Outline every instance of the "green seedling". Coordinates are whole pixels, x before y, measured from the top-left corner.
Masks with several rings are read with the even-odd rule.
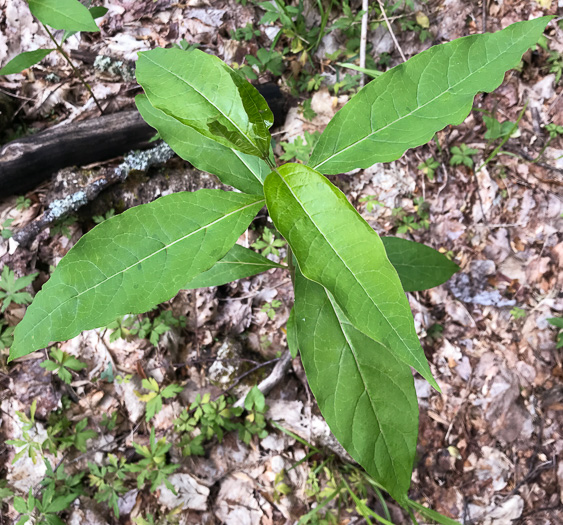
[[[310,99],[306,99],[303,103],[301,108],[301,112],[303,116],[306,120],[311,121],[317,116],[317,113],[311,108],[312,100]]]
[[[515,307],[510,310],[510,315],[511,315],[513,319],[517,320],[525,318],[527,314],[526,310],[525,310],[521,308]]]
[[[557,342],[556,347],[557,349],[562,348],[563,348],[563,318],[559,317],[555,317],[557,318],[551,318],[547,319],[548,323],[557,328]]]
[[[440,163],[432,157],[428,157],[426,160],[418,165],[417,169],[421,171],[425,175],[427,176],[430,181],[434,181],[435,177],[435,170],[439,167]]]
[[[13,464],[26,454],[32,460],[33,464],[36,464],[37,458],[38,455],[42,455],[42,445],[30,433],[35,430],[35,414],[38,401],[34,400],[31,405],[29,418],[24,412],[16,411],[16,414],[22,426],[22,439],[7,440],[6,443],[21,449],[14,455]]]
[[[26,288],[34,281],[38,274],[34,273],[17,279],[14,272],[5,264],[0,275],[0,301],[2,301],[2,305],[0,312],[4,313],[9,306],[13,303],[24,305],[31,303],[32,297],[30,293],[21,291]]]
[[[4,220],[2,224],[2,226],[0,234],[1,235],[3,239],[8,239],[12,237],[13,233],[11,227],[12,222],[13,223],[14,219],[10,218]]]
[[[563,55],[556,51],[550,51],[547,61],[550,73],[555,73],[555,84],[558,84],[561,79],[563,72]]]
[[[42,448],[52,454],[56,454],[68,449],[73,448],[83,453],[87,451],[87,441],[98,436],[94,430],[86,429],[88,422],[87,418],[82,419],[76,423],[69,420],[60,410],[49,415],[47,430],[47,438],[42,444]]]
[[[248,41],[252,40],[252,38],[260,36],[260,31],[254,29],[253,24],[249,21],[244,28],[237,28],[235,31],[231,31],[231,38],[238,41]]]
[[[137,479],[137,485],[140,490],[144,488],[145,482],[149,482],[151,492],[155,492],[162,483],[171,491],[176,495],[176,490],[167,478],[180,466],[173,464],[168,464],[166,456],[172,445],[166,442],[166,438],[164,437],[157,441],[155,435],[155,429],[151,428],[149,441],[149,445],[140,445],[134,442],[133,445],[136,451],[143,458],[134,464],[129,464],[124,467],[128,472],[132,472],[138,474]]]
[[[40,366],[58,376],[64,383],[69,384],[71,383],[72,377],[71,371],[78,372],[83,369],[87,368],[87,364],[80,361],[69,354],[59,349],[52,349],[49,354],[51,359],[42,362]]]
[[[514,122],[508,121],[500,122],[492,116],[483,115],[483,120],[487,128],[487,131],[483,137],[487,140],[503,139],[506,137],[517,136],[519,131],[517,126]]]
[[[126,461],[124,457],[119,458],[112,454],[108,454],[107,459],[107,465],[101,467],[91,462],[88,462],[90,472],[89,479],[90,486],[96,488],[96,493],[94,496],[95,501],[99,502],[106,502],[113,510],[116,517],[119,518],[118,498],[126,492],[127,488],[125,484],[126,476]]]
[[[246,56],[246,61],[251,66],[243,66],[241,69],[247,77],[252,80],[257,79],[259,75],[268,71],[276,76],[280,76],[283,72],[284,67],[283,62],[283,55],[277,51],[260,48],[257,52],[256,57],[249,55]]]
[[[63,258],[15,330],[9,359],[19,358],[54,341],[69,339],[84,330],[102,327],[131,312],[145,312],[166,301],[219,263],[223,284],[230,274],[236,278],[258,254],[236,248],[236,260],[228,253],[265,204],[276,229],[287,241],[295,296],[293,325],[288,325],[288,337],[296,337],[308,382],[332,431],[349,453],[390,495],[406,506],[417,442],[418,410],[411,366],[439,390],[418,339],[405,291],[422,290],[443,283],[459,268],[432,248],[402,239],[379,237],[326,175],[341,174],[400,158],[407,149],[423,145],[444,127],[461,123],[470,112],[475,94],[496,89],[502,82],[506,71],[518,65],[522,54],[538,41],[551,17],[516,23],[494,34],[477,34],[431,48],[372,80],[336,114],[320,137],[307,163],[276,165],[271,150],[272,113],[258,91],[239,74],[217,58],[199,50],[157,49],[139,53],[136,69],[137,80],[146,93],[135,98],[142,116],[180,156],[196,167],[214,174],[225,184],[235,187],[239,192],[206,189],[168,195],[110,218],[83,236]],[[170,445],[156,440],[152,429],[150,447],[134,447],[145,458],[134,466],[140,488],[147,479],[154,490],[176,466],[165,464]],[[206,286],[215,286],[215,274],[204,281]],[[256,271],[267,269],[263,262]]]
[[[382,206],[382,207],[386,205],[380,201],[376,199],[378,198],[374,195],[366,195],[368,196],[361,197],[359,200],[360,203],[364,203],[365,205],[366,210],[368,213],[372,213],[377,207]]]
[[[112,217],[115,216],[115,209],[112,208],[109,210],[104,214],[102,215],[96,215],[92,217],[92,219],[95,224],[99,224]]]
[[[279,300],[273,300],[270,302],[268,302],[263,305],[260,311],[266,313],[269,319],[272,320],[275,318],[276,313],[276,309],[280,307],[283,303]]]
[[[16,200],[16,209],[19,211],[23,211],[31,206],[31,200],[23,196],[18,196]]]
[[[459,147],[455,146],[450,148],[451,157],[450,160],[450,165],[453,166],[463,165],[471,169],[474,167],[474,161],[473,156],[479,153],[479,150],[469,147],[465,144],[461,144]]]
[[[288,161],[295,159],[303,163],[307,163],[313,150],[321,135],[318,131],[312,133],[305,131],[304,138],[298,135],[293,142],[280,142],[280,146],[284,149],[284,153],[280,157],[281,160]]]
[[[285,240],[278,238],[272,229],[265,227],[261,237],[250,246],[256,250],[261,251],[261,255],[265,257],[271,254],[279,257],[280,255],[279,249],[285,247],[287,243]]]
[[[64,525],[64,522],[56,515],[69,508],[70,505],[77,496],[76,494],[58,495],[48,486],[44,491],[40,499],[33,496],[33,489],[30,487],[27,499],[22,497],[16,496],[13,504],[15,509],[21,516],[16,523],[16,525],[22,525],[30,523],[36,525]]]
[[[169,399],[175,397],[184,390],[182,386],[173,383],[161,389],[154,378],[142,379],[142,387],[149,391],[146,395],[135,390],[135,393],[140,400],[146,403],[146,422],[150,421],[154,416],[157,413],[162,409],[163,399]]]
[[[50,232],[51,236],[61,235],[71,240],[72,234],[70,227],[71,225],[75,224],[76,218],[72,216],[67,216],[55,222],[50,228]]]

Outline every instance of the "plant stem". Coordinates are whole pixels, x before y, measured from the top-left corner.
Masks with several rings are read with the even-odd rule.
[[[95,96],[88,83],[84,79],[78,69],[74,66],[72,62],[60,44],[56,40],[45,24],[42,24],[45,30],[56,47],[58,52],[61,54],[70,66],[77,77],[87,90],[93,99],[96,105],[100,111],[103,116],[104,112],[99,102]]]

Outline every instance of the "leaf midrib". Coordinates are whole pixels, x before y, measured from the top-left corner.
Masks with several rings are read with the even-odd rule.
[[[259,151],[261,150],[242,129],[227,115],[215,104],[199,90],[185,79],[179,76],[179,75],[160,64],[149,58],[148,53],[143,56],[156,66],[167,72],[182,82],[186,84],[195,91],[203,98],[231,123],[245,138],[247,141]]]
[[[416,355],[414,354],[401,335],[389,321],[380,309],[363,285],[357,278],[354,272],[350,268],[331,243],[306,209],[303,203],[299,199],[281,174],[276,170],[275,172],[281,179],[309,219],[335,254],[341,261],[357,283],[358,283],[376,309],[380,314],[387,324],[396,335],[404,346],[419,365],[421,371],[425,368]],[[322,283],[318,282],[320,285],[324,287]],[[383,342],[377,340],[381,345]]]
[[[453,85],[426,103],[418,107],[407,114],[370,133],[364,137],[336,152],[311,168],[316,169],[330,161],[337,156],[356,146],[364,141],[381,132],[401,121],[408,118],[435,101],[461,84],[467,82],[467,79],[478,73],[484,68],[489,66],[496,61],[526,37],[524,36],[513,43],[511,47],[506,49],[502,54],[497,56],[490,62],[473,72],[462,80]]]
[[[73,296],[68,298],[51,311],[51,314],[62,308],[65,304],[72,300],[75,300],[81,296],[93,290],[117,276],[126,272],[138,265],[148,260],[163,251],[165,251],[176,244],[183,241],[193,235],[211,227],[225,219],[250,207],[254,206],[265,199],[260,199],[226,214],[211,222],[166,245],[156,251],[137,261],[133,264],[107,277],[95,285]],[[49,317],[46,317],[42,320],[45,320]]]
[[[350,340],[347,332],[338,313],[338,309],[335,306],[335,300],[327,290],[323,288],[325,292],[338,321],[342,333],[353,357],[358,373],[360,377],[370,404],[373,414],[379,428],[379,434],[385,443],[387,450],[390,450],[387,438],[377,415],[377,409],[372,398],[368,385],[369,383],[364,376],[363,370],[359,363],[354,346]],[[391,461],[393,470],[398,474],[395,458],[393,454],[389,453],[389,457]],[[373,453],[373,458],[376,458],[375,447]]]

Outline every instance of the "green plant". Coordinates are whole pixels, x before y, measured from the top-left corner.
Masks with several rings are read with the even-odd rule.
[[[260,31],[254,29],[253,24],[249,21],[244,28],[238,28],[234,31],[231,31],[231,38],[238,41],[250,41],[254,37],[260,36]]]
[[[514,136],[518,134],[518,126],[513,122],[509,121],[499,122],[494,116],[483,115],[483,120],[487,128],[487,132],[485,133],[484,138],[488,140],[495,140],[500,138],[502,139],[506,137]]]
[[[283,72],[283,55],[275,50],[270,50],[263,48],[257,50],[256,57],[249,55],[246,56],[246,60],[250,66],[243,66],[241,69],[249,79],[257,79],[259,74],[269,71],[276,76],[280,76]]]
[[[418,165],[417,169],[421,171],[425,175],[427,176],[430,181],[434,181],[435,175],[435,170],[439,167],[440,163],[432,157],[428,157],[426,160]]]
[[[548,65],[549,63],[549,72],[555,74],[555,84],[558,84],[560,80],[563,73],[563,56],[559,52],[555,51],[550,51],[547,60]]]
[[[8,239],[12,237],[12,234],[11,225],[14,220],[15,219],[7,218],[2,224],[1,235],[3,239]]]
[[[16,411],[16,414],[22,425],[22,439],[7,440],[6,443],[16,447],[22,447],[15,455],[13,463],[17,461],[27,453],[27,456],[31,458],[34,465],[37,459],[37,455],[42,455],[42,445],[35,439],[35,435],[30,434],[31,430],[35,432],[35,414],[37,405],[37,401],[35,399],[30,406],[30,413],[29,417],[22,412]]]
[[[68,216],[63,218],[56,221],[50,228],[50,232],[51,236],[59,235],[59,234],[69,239],[71,238],[72,234],[69,226],[73,225],[76,221],[76,218],[72,216]]]
[[[405,292],[425,289],[443,283],[459,268],[443,255],[423,245],[396,238],[380,238],[343,195],[324,175],[338,174],[398,159],[407,149],[424,144],[446,125],[461,123],[470,112],[476,93],[498,88],[507,70],[517,65],[523,53],[540,38],[550,17],[517,23],[497,33],[471,36],[431,48],[372,80],[337,113],[318,140],[307,164],[276,165],[271,152],[272,114],[262,96],[240,75],[217,58],[198,50],[156,49],[138,54],[136,78],[146,92],[135,99],[143,117],[177,153],[198,168],[213,173],[240,192],[207,189],[164,196],[105,221],[83,236],[61,261],[14,332],[10,359],[15,359],[55,341],[70,338],[87,329],[104,326],[122,315],[149,311],[198,279],[198,286],[214,286],[219,279],[212,268],[226,256],[229,264],[221,263],[221,282],[246,270],[258,254],[240,247],[227,254],[265,204],[276,228],[288,243],[288,261],[295,291],[294,322],[288,325],[288,339],[296,340],[311,389],[333,433],[350,453],[390,495],[406,506],[417,442],[417,401],[411,366],[439,390],[419,341]],[[145,459],[134,465],[140,487],[147,478],[154,488],[176,467],[165,463],[169,444],[155,440],[153,428],[149,447],[134,447]],[[264,271],[268,263],[262,262],[256,272]]]
[[[525,318],[527,314],[526,310],[525,310],[521,308],[515,307],[510,310],[510,314],[513,318],[513,319],[517,320]]]
[[[548,323],[557,328],[557,342],[556,347],[557,349],[562,348],[563,348],[563,318],[559,317],[555,317],[557,318],[551,318],[547,319]]]
[[[186,326],[186,320],[185,316],[175,317],[172,312],[168,310],[164,310],[159,315],[152,319],[145,317],[141,319],[128,315],[122,317],[107,325],[107,328],[113,330],[110,336],[110,342],[113,342],[119,338],[128,339],[134,335],[142,339],[148,339],[154,347],[158,345],[162,336],[173,328],[180,328]]]
[[[367,195],[365,196],[360,198],[359,201],[361,203],[365,203],[366,211],[370,213],[374,211],[378,206],[385,206],[383,205],[385,204],[380,201],[376,199],[378,198],[374,195]]]
[[[69,65],[82,84],[87,90],[96,104],[99,110],[103,113],[101,106],[88,85],[63,49],[62,44],[71,36],[78,32],[99,32],[95,19],[103,16],[108,12],[107,8],[95,6],[89,9],[77,0],[56,0],[48,2],[41,0],[29,0],[28,4],[32,14],[41,24],[56,47],[47,49],[39,49],[22,53],[16,56],[0,69],[0,75],[6,75],[18,73],[38,63],[53,51],[57,50]],[[61,41],[57,41],[48,26],[56,30],[64,30]]]
[[[72,494],[75,498],[82,494],[83,494],[82,481],[85,474],[83,471],[73,475],[70,475],[66,472],[63,463],[54,470],[50,462],[46,459],[44,459],[46,470],[45,476],[40,485],[46,490],[51,490],[58,496],[66,496]]]
[[[166,455],[173,444],[166,443],[166,438],[164,437],[157,441],[155,435],[154,427],[150,430],[149,445],[139,445],[133,441],[133,446],[142,459],[133,464],[128,464],[124,467],[128,472],[137,473],[137,485],[140,490],[144,487],[145,481],[149,481],[151,492],[154,492],[162,483],[176,495],[176,492],[174,487],[167,478],[180,466],[173,464],[168,464]]]
[[[18,211],[22,211],[30,207],[31,205],[31,200],[23,196],[18,196],[16,200],[16,208]]]
[[[70,370],[77,372],[87,367],[87,364],[80,361],[69,354],[59,349],[52,349],[49,354],[51,358],[42,362],[40,366],[58,376],[64,383],[69,384],[71,383],[72,377]]]
[[[282,304],[283,303],[279,300],[273,300],[270,302],[268,302],[263,305],[260,311],[266,313],[269,319],[273,320],[275,317],[277,307],[278,309]]]
[[[155,414],[161,410],[162,406],[162,400],[176,397],[183,389],[183,387],[177,384],[173,383],[161,389],[154,378],[142,379],[142,387],[150,392],[146,394],[136,391],[135,392],[140,400],[146,403],[146,421],[148,422]]]
[[[563,126],[560,126],[553,123],[549,123],[551,124],[546,125],[545,130],[549,133],[550,139],[554,139],[558,137],[563,135]]]
[[[15,326],[7,326],[5,321],[2,317],[0,320],[0,349],[10,348],[13,342],[13,333],[15,329]]]
[[[56,514],[67,509],[76,497],[74,493],[63,495],[57,495],[51,487],[47,487],[42,494],[41,499],[34,497],[32,488],[30,488],[27,499],[17,496],[14,499],[14,509],[22,515],[15,525],[23,525],[29,523],[37,525],[64,525],[64,523]]]
[[[112,509],[116,517],[119,518],[119,513],[118,502],[119,496],[128,491],[125,484],[126,476],[126,461],[124,457],[118,458],[113,454],[108,454],[107,459],[107,465],[100,467],[91,462],[87,462],[90,472],[88,476],[89,478],[90,486],[96,488],[96,493],[94,497],[95,501],[100,502],[107,502]]]
[[[85,453],[87,449],[86,444],[89,439],[95,438],[97,434],[94,430],[86,429],[88,422],[88,418],[83,418],[75,424],[68,419],[62,410],[50,413],[48,420],[47,431],[47,437],[41,446],[52,454],[63,451],[74,446],[79,451]]]
[[[285,240],[276,237],[276,233],[269,228],[265,227],[260,238],[251,245],[255,250],[261,251],[262,256],[265,257],[270,254],[280,257],[279,248],[283,248],[287,244]]]
[[[257,435],[261,439],[265,438],[268,434],[266,427],[265,415],[267,408],[264,395],[257,386],[253,386],[246,396],[244,403],[244,408],[248,413],[245,418],[243,423],[239,429],[239,438],[248,445],[253,435]]]
[[[479,151],[473,148],[468,147],[466,144],[461,144],[459,147],[455,146],[450,148],[451,157],[450,160],[450,165],[453,166],[463,165],[471,169],[474,167],[474,163],[473,156],[479,153]]]
[[[31,293],[20,291],[27,287],[34,281],[38,274],[34,273],[17,279],[14,272],[5,264],[0,275],[0,301],[2,301],[2,305],[0,312],[5,312],[12,302],[21,305],[26,305],[32,302]]]
[[[317,113],[311,108],[312,101],[311,99],[308,99],[304,100],[301,108],[301,112],[303,116],[306,120],[311,121],[317,116]]]
[[[108,219],[114,216],[115,216],[115,209],[111,208],[111,209],[107,211],[104,215],[96,215],[92,217],[92,219],[95,224],[99,224]]]
[[[303,163],[307,163],[313,150],[321,135],[318,131],[311,133],[305,130],[304,138],[298,135],[293,142],[280,142],[280,146],[284,149],[284,153],[280,156],[280,160],[289,161],[294,158]]]

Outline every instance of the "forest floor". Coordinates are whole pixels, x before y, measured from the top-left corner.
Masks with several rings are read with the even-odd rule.
[[[186,291],[149,313],[103,329],[92,330],[56,347],[87,365],[76,365],[67,379],[40,366],[49,356],[47,349],[7,364],[10,329],[25,315],[25,304],[10,303],[2,314],[0,365],[0,524],[15,523],[23,510],[14,508],[14,497],[43,496],[52,487],[68,500],[58,514],[65,524],[158,523],[256,525],[295,523],[365,524],[346,488],[346,483],[374,510],[397,525],[411,522],[398,505],[380,495],[331,437],[309,388],[298,356],[283,368],[287,353],[285,326],[293,302],[291,281],[286,271],[278,269],[221,287]],[[547,319],[563,316],[563,218],[563,29],[552,21],[543,44],[525,54],[520,70],[512,70],[494,93],[477,95],[472,112],[463,124],[443,130],[427,145],[408,152],[398,161],[331,178],[378,233],[399,235],[437,248],[457,262],[462,270],[443,286],[409,295],[417,330],[442,394],[437,393],[421,377],[415,377],[420,409],[419,442],[409,498],[465,524],[563,524],[563,348],[557,348],[557,330]],[[304,158],[312,149],[296,137],[313,138],[358,88],[358,80],[335,63],[357,59],[359,18],[327,34],[305,62],[288,26],[259,23],[265,11],[250,1],[103,0],[108,12],[99,22],[101,33],[72,36],[65,45],[107,113],[134,108],[133,97],[141,91],[131,74],[137,52],[186,40],[232,64],[269,47],[281,28],[282,36],[259,72],[258,82],[276,82],[292,101],[285,121],[275,130],[276,154],[291,152]],[[39,216],[54,199],[61,199],[95,178],[99,165],[65,169],[23,197],[0,200],[0,267],[9,267],[17,277],[38,273],[27,289],[33,295],[80,236],[105,217],[175,191],[222,187],[218,180],[176,157],[111,187],[73,215],[42,231],[27,248],[9,238]],[[435,44],[546,14],[563,15],[562,1],[490,0],[485,11],[479,1],[431,0],[424,2],[385,2],[397,45],[377,9],[370,13],[368,64],[384,70]],[[0,93],[16,105],[12,120],[0,122],[2,144],[21,135],[100,116],[95,103],[60,56],[54,52],[37,67],[0,79]],[[49,47],[48,36],[31,16],[25,0],[0,0],[0,65],[19,52]],[[206,402],[204,416],[193,424],[203,429],[205,416],[215,419],[202,443],[179,426],[177,417],[200,396],[243,398],[251,387],[273,374],[276,383],[266,397],[267,410],[256,406],[246,415]],[[239,243],[271,248],[270,257],[280,262],[288,251],[263,211]],[[138,446],[151,443],[151,429],[170,446],[156,471],[141,463]],[[147,378],[163,386],[178,385],[151,419],[147,415]],[[312,28],[321,22],[316,2],[304,2],[305,27]],[[493,133],[512,128],[523,110],[516,132],[494,157],[485,162],[501,141]],[[154,483],[136,485],[136,475],[121,468],[136,461]],[[6,441],[21,439],[37,452],[36,462],[25,452],[14,462],[17,449]],[[465,165],[452,162],[454,146],[464,151]],[[235,39],[233,32],[249,24],[255,32]],[[328,24],[344,19],[340,1]],[[350,1],[350,17],[356,17],[362,2]],[[34,405],[35,422],[24,423]],[[267,437],[259,422],[264,411]],[[343,49],[338,59],[326,57]],[[178,494],[162,483],[165,477]]]

